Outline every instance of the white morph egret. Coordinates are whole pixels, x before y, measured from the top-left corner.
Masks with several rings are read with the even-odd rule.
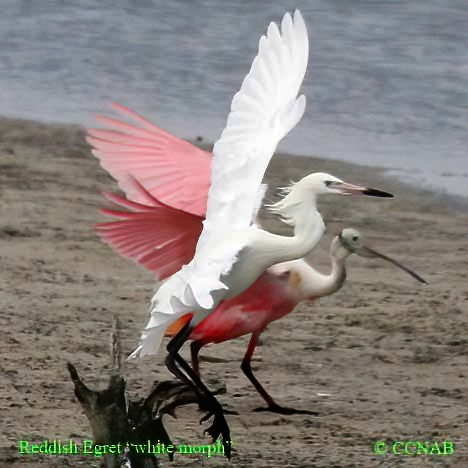
[[[259,228],[254,223],[263,192],[261,182],[269,162],[279,142],[299,121],[305,109],[305,96],[297,97],[306,69],[308,57],[308,41],[306,28],[300,12],[296,10],[293,18],[287,13],[282,20],[281,33],[275,23],[271,23],[265,36],[260,39],[259,52],[239,91],[234,97],[226,127],[214,147],[211,180],[204,228],[197,245],[194,258],[164,283],[153,297],[151,304],[151,318],[142,335],[141,343],[130,357],[138,357],[157,352],[168,326],[186,313],[193,313],[193,318],[169,343],[166,364],[174,374],[203,393],[206,399],[205,408],[216,417],[208,431],[215,440],[222,433],[227,456],[231,455],[229,430],[218,402],[178,353],[194,327],[213,312],[221,301],[243,293],[270,265],[299,258],[311,251],[323,235],[324,223],[316,207],[316,196],[320,194],[359,194],[381,197],[392,197],[388,193],[349,184],[328,174],[318,173],[307,176],[292,186],[287,196],[272,207],[288,223],[294,226],[294,237],[286,237],[275,235]]]

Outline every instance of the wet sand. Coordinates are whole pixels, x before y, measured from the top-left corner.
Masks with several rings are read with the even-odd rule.
[[[317,467],[462,467],[468,458],[468,356],[467,213],[462,204],[451,205],[441,198],[403,185],[372,168],[310,158],[276,155],[266,177],[272,187],[283,186],[312,171],[326,171],[344,179],[396,193],[395,200],[359,199],[352,197],[324,197],[319,204],[329,231],[313,256],[318,268],[328,272],[327,248],[332,237],[345,227],[356,227],[374,248],[398,259],[424,276],[431,284],[425,287],[384,261],[351,257],[348,262],[348,280],[339,292],[312,304],[302,304],[291,315],[269,326],[253,361],[254,370],[278,403],[319,412],[318,416],[299,415],[285,416],[251,411],[264,403],[239,369],[248,338],[205,348],[201,371],[207,381],[220,380],[226,383],[227,393],[219,397],[223,406],[240,414],[227,416],[232,430],[234,452],[231,464],[221,457],[178,456],[173,463],[161,458],[162,466]],[[98,388],[106,387],[109,374],[109,335],[114,313],[124,324],[123,345],[127,355],[136,345],[140,329],[146,324],[148,305],[156,285],[150,273],[113,253],[93,232],[93,224],[106,219],[97,209],[106,204],[99,192],[117,189],[114,182],[99,166],[84,140],[84,128],[47,124],[0,118],[0,428],[0,466],[98,466],[100,460],[83,456],[42,458],[17,454],[18,440],[89,439],[92,432],[74,394],[65,363],[71,360],[87,383]],[[456,450],[453,456],[374,454],[373,447],[377,440],[453,441]],[[163,363],[163,355],[140,362],[127,362],[128,387],[131,397],[146,395],[153,381],[171,378]],[[178,420],[165,419],[171,437],[192,444],[206,443],[196,406],[180,409]],[[281,226],[267,218],[264,225],[281,232]]]

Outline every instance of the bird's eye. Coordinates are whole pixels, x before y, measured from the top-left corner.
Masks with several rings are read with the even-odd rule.
[[[331,186],[333,182],[329,180],[327,180],[324,182],[327,187]]]
[[[355,243],[358,239],[358,236],[355,235],[355,237],[354,235],[352,239]]]

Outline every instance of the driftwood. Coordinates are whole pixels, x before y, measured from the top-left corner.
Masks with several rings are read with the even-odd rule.
[[[128,400],[125,393],[126,383],[122,375],[122,354],[120,344],[120,328],[118,319],[114,317],[114,323],[111,339],[111,354],[114,371],[110,378],[110,382],[107,389],[99,391],[89,389],[80,378],[74,366],[68,362],[68,369],[75,386],[75,395],[81,404],[90,423],[92,429],[95,445],[103,446],[107,444],[107,454],[103,455],[101,467],[114,468],[125,466],[133,468],[153,468],[158,466],[156,455],[145,449],[145,453],[138,453],[135,449],[138,443],[147,448],[149,440],[155,447],[158,443],[172,446],[170,438],[163,425],[162,418],[165,414],[175,417],[175,411],[177,407],[199,402],[197,396],[193,390],[181,382],[172,380],[155,383],[148,397],[143,398],[136,402]],[[173,454],[167,453],[172,460]],[[150,451],[155,452],[154,447]]]

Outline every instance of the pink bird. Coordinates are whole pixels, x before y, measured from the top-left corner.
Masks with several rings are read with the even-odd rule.
[[[101,116],[96,118],[109,129],[88,129],[88,142],[94,147],[93,154],[100,159],[101,164],[118,182],[128,199],[109,193],[105,194],[108,199],[126,209],[102,209],[104,213],[120,219],[116,221],[97,224],[96,228],[101,238],[122,255],[132,259],[155,273],[158,279],[162,280],[169,277],[192,259],[198,239],[202,231],[211,171],[211,154],[166,132],[124,106],[113,104],[115,109],[135,121],[138,125],[129,124],[122,121]],[[208,343],[220,343],[248,334],[252,336],[241,366],[243,371],[269,406],[257,409],[287,414],[311,412],[283,407],[275,402],[254,375],[251,368],[251,360],[261,335],[268,324],[290,313],[298,303],[331,294],[342,287],[346,276],[345,259],[352,253],[367,257],[379,257],[391,262],[403,269],[420,281],[425,282],[420,276],[395,261],[363,245],[358,232],[353,229],[346,229],[333,240],[330,249],[332,272],[328,275],[320,274],[303,259],[290,261],[275,265],[262,274],[250,287],[238,296],[222,301],[215,311],[195,327],[190,334],[193,369],[199,375],[198,352]],[[167,335],[174,336],[191,318],[193,314],[186,314],[168,328]]]

